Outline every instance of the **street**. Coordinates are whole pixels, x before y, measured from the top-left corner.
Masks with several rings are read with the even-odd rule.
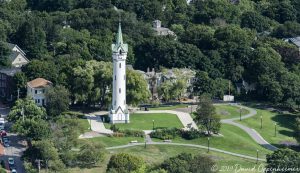
[[[8,137],[10,142],[10,147],[5,147],[4,150],[4,156],[1,156],[1,159],[5,160],[5,163],[8,165],[7,161],[9,157],[10,157],[14,158],[15,164],[15,169],[16,169],[18,173],[25,173],[25,169],[24,168],[23,163],[21,160],[22,152],[26,149],[24,144],[22,144],[22,142],[17,135],[12,133],[8,133]]]
[[[4,160],[7,168],[8,168],[8,158],[10,157],[14,158],[16,170],[17,170],[17,173],[25,173],[25,169],[24,168],[23,163],[21,160],[22,153],[26,148],[26,146],[25,146],[17,135],[12,133],[8,133],[10,132],[8,129],[9,128],[7,122],[6,125],[5,130],[7,130],[7,134],[9,141],[10,146],[9,147],[5,147],[1,146],[0,148],[5,150],[0,152],[2,155],[2,153],[5,154],[0,156],[0,160]],[[10,111],[11,110],[0,103],[0,115],[1,113],[2,117],[6,117]],[[1,143],[0,145],[2,145]]]

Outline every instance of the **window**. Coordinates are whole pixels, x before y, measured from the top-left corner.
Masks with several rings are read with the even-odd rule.
[[[19,58],[19,62],[20,61],[23,59]]]
[[[116,81],[116,74],[114,77]]]
[[[37,90],[35,90],[35,94],[37,94]]]
[[[121,63],[119,63],[119,68],[121,68]]]
[[[119,88],[119,93],[121,93],[121,88]]]

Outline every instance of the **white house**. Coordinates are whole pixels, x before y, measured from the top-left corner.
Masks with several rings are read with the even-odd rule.
[[[11,62],[11,66],[16,68],[23,67],[21,66],[25,65],[29,63],[29,61],[26,57],[25,55],[27,55],[22,51],[24,50],[20,49],[16,44],[7,43],[9,44],[7,44],[10,50],[12,51],[10,55],[9,56],[9,61]]]
[[[33,99],[38,106],[42,106],[46,104],[45,91],[46,93],[47,88],[51,87],[53,83],[45,79],[41,78],[37,78],[27,83],[27,96]]]

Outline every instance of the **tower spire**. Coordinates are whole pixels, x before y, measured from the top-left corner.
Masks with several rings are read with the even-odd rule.
[[[116,38],[116,45],[122,45],[123,44],[123,40],[121,27],[121,23],[119,20],[119,25],[118,32]]]

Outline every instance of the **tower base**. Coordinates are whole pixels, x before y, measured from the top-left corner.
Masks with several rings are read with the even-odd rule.
[[[109,115],[110,121],[111,124],[124,123],[130,123],[130,122],[129,115],[130,117],[129,113],[113,113],[116,111],[112,110],[111,110]]]

